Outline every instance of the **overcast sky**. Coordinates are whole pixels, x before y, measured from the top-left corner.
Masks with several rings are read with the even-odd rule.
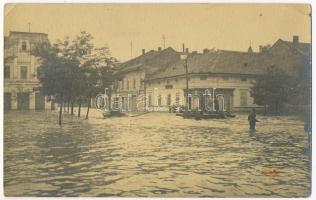
[[[143,48],[147,50],[155,49],[159,46],[163,47],[163,36],[164,34],[166,47],[170,46],[179,51],[182,49],[182,43],[191,50],[196,50],[200,52],[205,48],[211,48],[246,51],[250,43],[256,52],[259,45],[272,44],[278,39],[291,40],[293,35],[298,35],[301,42],[310,42],[311,38],[310,16],[310,7],[306,5],[266,5],[260,4],[254,5],[194,4],[181,5],[167,4],[162,5],[152,4],[123,5],[85,4],[72,5],[68,4],[31,4],[9,5],[5,6],[5,35],[8,35],[9,31],[28,31],[28,23],[31,22],[31,31],[47,33],[51,42],[61,39],[66,35],[73,37],[81,31],[85,30],[93,35],[95,44],[100,46],[106,43],[110,48],[112,55],[123,61],[131,59],[131,40],[133,44],[133,57],[140,55]]]

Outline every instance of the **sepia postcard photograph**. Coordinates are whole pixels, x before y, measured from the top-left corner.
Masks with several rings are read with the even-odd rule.
[[[259,3],[155,3],[6,3],[3,9],[3,88],[3,156],[3,196],[8,197],[123,197],[234,198],[276,198],[309,197],[312,192],[312,10],[311,4]]]

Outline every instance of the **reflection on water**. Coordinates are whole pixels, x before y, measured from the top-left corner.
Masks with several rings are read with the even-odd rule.
[[[310,171],[307,140],[307,136],[304,131],[302,122],[292,117],[260,117],[256,132],[249,132],[246,115],[242,115],[232,119],[222,120],[201,120],[183,119],[168,113],[151,113],[136,117],[128,117],[105,119],[93,116],[88,120],[79,119],[75,117],[65,116],[63,127],[58,127],[57,122],[57,114],[49,112],[10,112],[5,114],[4,127],[4,175],[5,195],[10,196],[91,196],[192,197],[287,197],[308,196],[310,192]]]

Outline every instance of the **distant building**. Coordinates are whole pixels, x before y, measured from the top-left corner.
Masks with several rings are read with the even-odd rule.
[[[212,50],[204,49],[202,53],[193,52],[189,53],[188,48],[182,52],[177,52],[170,48],[160,51],[151,51],[122,64],[120,70],[116,71],[117,80],[114,89],[114,96],[118,101],[122,102],[123,110],[130,111],[135,111],[143,106],[146,110],[153,111],[167,111],[170,106],[184,106],[186,101],[189,109],[204,110],[214,110],[214,99],[218,100],[220,110],[227,111],[246,111],[255,107],[259,108],[261,107],[253,103],[253,99],[250,94],[251,88],[256,78],[264,73],[268,67],[275,66],[282,67],[288,74],[296,74],[299,67],[304,67],[310,56],[310,44],[303,43],[299,43],[298,37],[294,37],[293,42],[284,41],[280,39],[272,46],[261,47],[259,52],[253,52],[251,45],[248,51],[244,52],[221,50]],[[186,91],[186,64],[188,72],[188,91]],[[183,54],[188,55],[185,60],[180,59]],[[135,79],[138,87],[134,87]]]
[[[39,59],[31,54],[31,50],[36,44],[44,42],[48,42],[47,34],[43,33],[23,32],[15,32],[11,31],[9,35],[4,38],[4,109],[7,110],[13,109],[22,110],[27,110],[31,109],[38,110],[42,110],[50,108],[54,105],[47,101],[48,99],[41,94],[39,90],[40,84],[37,75],[38,75],[37,71],[39,64]]]
[[[146,53],[144,49],[141,53],[143,54],[120,65],[120,69],[115,73],[116,77],[116,81],[114,83],[114,93],[113,97],[118,99],[121,103],[121,105],[124,111],[134,111],[143,108],[147,107],[148,103],[144,98],[149,95],[145,93],[147,90],[146,88],[147,86],[145,81],[149,76],[153,74],[158,70],[180,59],[180,53],[169,47],[165,49],[158,48],[158,50],[152,50]]]

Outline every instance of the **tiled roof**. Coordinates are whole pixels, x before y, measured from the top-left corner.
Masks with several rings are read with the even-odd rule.
[[[141,69],[141,70],[145,70],[147,76],[148,73],[149,74],[153,73],[158,70],[162,67],[168,66],[171,63],[175,62],[175,61],[180,59],[180,53],[175,51],[175,50],[170,47],[166,48],[166,49],[158,51],[152,50],[144,54],[126,62],[120,64],[119,69],[116,73],[117,74],[122,74],[136,70]]]
[[[231,51],[221,50],[217,50],[209,53],[201,54],[190,55],[187,60],[188,68],[188,72],[191,74],[199,74],[203,73],[214,74],[232,74],[255,75],[262,74],[267,66],[271,66],[272,62],[268,59],[266,54]],[[185,74],[184,61],[181,60],[167,67],[152,75],[149,79],[152,79],[168,77],[183,75]]]
[[[307,43],[304,43],[300,42],[296,44],[292,43],[294,42],[289,41],[285,41],[281,39],[280,39],[270,48],[272,48],[280,43],[282,43],[288,46],[289,48],[294,49],[295,49],[300,53],[305,56],[310,56],[311,48],[311,44]]]

